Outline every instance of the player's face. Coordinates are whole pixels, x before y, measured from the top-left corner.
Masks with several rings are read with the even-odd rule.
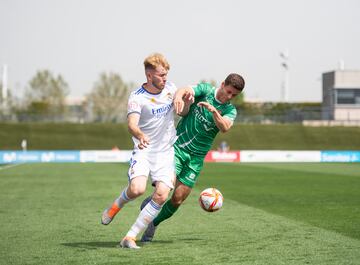
[[[150,80],[151,84],[156,88],[159,90],[163,90],[165,86],[167,79],[168,70],[161,66],[158,66],[155,70],[151,71]]]
[[[239,90],[235,88],[230,85],[226,86],[224,85],[226,84],[222,83],[220,88],[217,93],[216,97],[221,103],[225,103],[229,101],[235,97],[239,94],[240,94],[240,92]]]

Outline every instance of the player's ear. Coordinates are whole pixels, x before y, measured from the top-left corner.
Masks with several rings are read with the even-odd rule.
[[[147,80],[151,80],[152,79],[151,70],[150,69],[146,69],[145,72],[145,73]]]

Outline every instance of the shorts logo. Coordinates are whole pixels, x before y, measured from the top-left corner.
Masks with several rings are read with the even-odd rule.
[[[196,176],[194,173],[191,173],[188,177],[189,179],[194,180]]]

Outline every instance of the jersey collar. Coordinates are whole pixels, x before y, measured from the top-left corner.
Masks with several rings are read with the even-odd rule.
[[[216,97],[217,93],[219,89],[220,88],[216,88],[214,94],[214,98],[216,102],[222,105],[223,103],[220,102]]]
[[[159,91],[161,92],[156,93],[152,93],[148,91],[145,87],[145,84],[147,83],[143,83],[142,88],[149,94],[153,95],[157,95],[161,94],[163,90]]]

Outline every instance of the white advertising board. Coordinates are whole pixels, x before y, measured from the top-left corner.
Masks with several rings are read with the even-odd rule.
[[[240,151],[240,162],[321,162],[321,151],[291,151],[269,150],[248,150],[246,151]]]
[[[130,159],[132,151],[127,150],[121,151],[116,151],[110,150],[112,151],[80,151],[80,162],[128,162]]]

